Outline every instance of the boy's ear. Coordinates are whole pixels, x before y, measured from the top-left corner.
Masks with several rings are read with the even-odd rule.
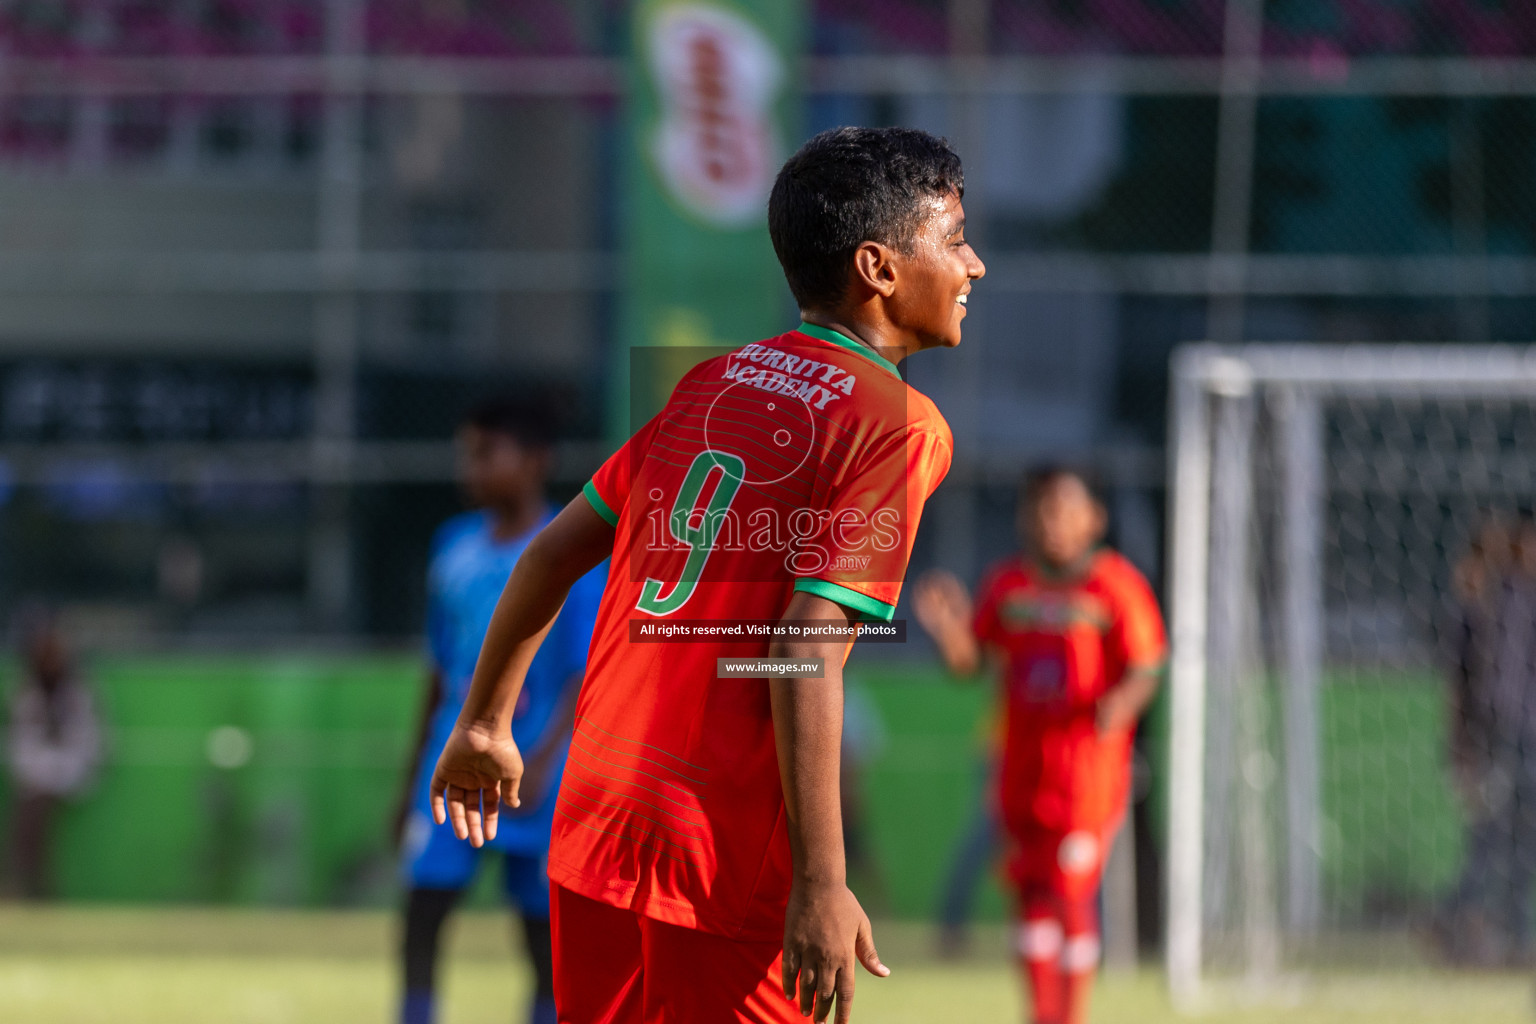
[[[897,273],[893,261],[894,251],[875,241],[865,241],[854,252],[854,271],[859,281],[866,287],[885,298],[889,298],[894,293]]]

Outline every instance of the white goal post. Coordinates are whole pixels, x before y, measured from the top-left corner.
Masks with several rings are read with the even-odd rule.
[[[1199,1005],[1207,981],[1218,974],[1263,984],[1307,963],[1307,949],[1360,948],[1358,936],[1411,932],[1460,857],[1458,820],[1438,781],[1432,704],[1440,663],[1434,634],[1436,617],[1448,603],[1448,566],[1483,516],[1530,510],[1536,485],[1536,349],[1501,346],[1196,344],[1181,348],[1173,359],[1170,404],[1170,748],[1168,801],[1166,970],[1172,996],[1182,1008]],[[1398,865],[1357,836],[1420,827],[1439,837],[1416,862]],[[1405,791],[1376,794],[1374,779],[1400,777]]]

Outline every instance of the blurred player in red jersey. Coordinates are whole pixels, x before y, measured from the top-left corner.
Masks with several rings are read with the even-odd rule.
[[[664,408],[601,467],[580,495],[529,545],[509,579],[483,646],[468,697],[431,782],[436,814],[477,846],[496,832],[498,799],[516,806],[522,762],[505,726],[534,652],[572,583],[610,553],[614,559],[599,611],[556,813],[550,854],[556,999],[560,1021],[570,1024],[789,1022],[802,1015],[850,1017],[856,963],[883,977],[867,917],[847,885],[839,796],[842,675],[856,621],[891,619],[923,505],[950,467],[951,432],[932,402],[905,384],[895,364],[918,350],[958,346],[969,292],[985,269],[966,241],[960,160],[941,140],[911,129],[842,128],[818,134],[784,164],[767,210],[772,241],[804,320],[798,329],[702,362],[683,376]],[[653,642],[658,624],[677,626],[690,620],[833,623],[841,635]],[[822,664],[779,678],[747,678],[720,669],[717,659],[765,657]]]
[[[1024,484],[1018,524],[1028,552],[997,564],[983,580],[975,608],[959,579],[943,571],[925,575],[914,591],[914,610],[953,673],[970,676],[980,668],[984,650],[1001,666],[1004,733],[996,797],[1011,848],[1005,871],[1018,896],[1018,949],[1031,984],[1034,1024],[1084,1024],[1089,992],[1100,954],[1096,898],[1105,859],[1126,810],[1131,783],[1134,726],[1155,692],[1165,657],[1164,626],[1148,583],[1126,559],[1101,545],[1107,515],[1082,472],[1055,466],[1029,474]]]

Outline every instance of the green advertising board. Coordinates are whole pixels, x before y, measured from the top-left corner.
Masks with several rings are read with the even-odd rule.
[[[625,147],[625,274],[620,359],[615,367],[611,426],[616,436],[631,430],[629,350],[638,346],[676,349],[679,362],[690,362],[688,351],[743,344],[787,330],[794,310],[766,231],[766,201],[776,172],[798,136],[798,108],[792,82],[802,48],[803,4],[798,0],[641,0],[634,9],[630,75],[630,106]],[[635,411],[658,406],[658,396],[642,395]]]
[[[399,856],[388,827],[409,757],[423,679],[419,655],[411,654],[312,654],[122,655],[89,659],[87,669],[103,722],[107,750],[93,789],[61,810],[51,861],[59,897],[73,901],[206,903],[230,905],[391,905],[400,895]],[[1444,746],[1443,682],[1432,674],[1385,672],[1325,677],[1321,711],[1324,808],[1335,830],[1325,849],[1325,878],[1339,906],[1426,906],[1453,881],[1460,859],[1461,818],[1437,754]],[[977,728],[994,699],[988,686],[961,687],[932,663],[857,661],[850,676],[878,736],[859,765],[870,857],[880,876],[853,882],[872,914],[913,918],[930,914],[942,892],[953,853],[972,827],[984,796],[984,731]],[[990,872],[978,910],[986,919],[1001,920],[1006,906]],[[1401,827],[1409,808],[1368,798],[1386,792],[1415,792],[1412,828]],[[498,872],[482,870],[476,897],[481,904],[499,901]],[[8,835],[12,806],[5,773],[0,772],[0,836]],[[0,661],[0,709],[17,681],[15,664]]]

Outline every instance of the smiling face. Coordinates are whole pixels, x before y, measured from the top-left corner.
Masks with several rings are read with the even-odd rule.
[[[892,251],[890,257],[896,283],[887,302],[887,313],[894,325],[916,338],[918,349],[958,346],[962,336],[961,324],[967,312],[966,304],[973,282],[985,275],[985,267],[966,239],[964,210],[957,193],[932,198],[928,213],[916,231],[909,252]]]

